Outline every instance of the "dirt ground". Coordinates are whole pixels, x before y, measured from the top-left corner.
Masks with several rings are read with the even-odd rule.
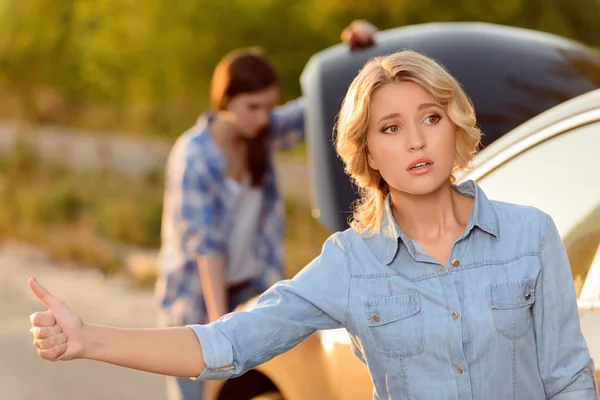
[[[126,327],[155,327],[155,303],[151,292],[130,290],[124,280],[107,280],[94,271],[60,267],[48,260],[43,253],[27,245],[11,242],[0,242],[0,367],[0,400],[126,400],[131,399],[164,400],[166,395],[165,381],[162,376],[128,370],[110,365],[83,360],[53,363],[40,359],[32,346],[29,334],[29,316],[32,312],[45,310],[28,288],[27,279],[33,275],[52,292],[67,303],[87,321],[95,323]]]
[[[29,129],[26,134],[19,133],[14,123],[0,120],[0,152],[6,152],[13,148],[19,138],[25,138],[30,143],[34,144],[44,157],[57,160],[71,167],[83,169],[112,168],[128,174],[143,174],[156,170],[163,170],[171,145],[168,141],[151,138],[119,136],[110,134],[102,135],[97,132],[78,131],[61,128],[41,126]],[[310,185],[309,168],[306,162],[290,158],[278,157],[275,161],[279,186],[283,195],[310,204]]]

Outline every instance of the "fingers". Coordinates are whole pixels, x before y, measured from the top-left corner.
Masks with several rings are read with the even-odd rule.
[[[55,307],[61,302],[57,299],[33,277],[28,280],[28,284],[31,290],[41,302],[47,306],[51,311]]]
[[[66,334],[62,332],[60,326],[56,325],[52,326],[33,326],[30,330],[30,334],[33,338],[33,344],[41,358],[52,361],[55,361],[60,359],[67,349],[67,344],[68,338]]]
[[[57,325],[52,326],[33,326],[29,331],[31,336],[36,339],[45,339],[58,334],[62,333],[61,327]]]
[[[30,319],[32,326],[40,326],[38,327],[47,326],[53,326],[57,323],[55,318],[53,314],[49,311],[45,311],[43,312],[38,312],[31,314]]]
[[[352,28],[351,30],[351,26],[349,26],[342,31],[341,38],[342,42],[350,44],[354,38],[354,34]]]
[[[377,31],[376,27],[364,20],[354,20],[342,33],[341,38],[343,42],[349,45],[352,50],[364,48],[371,46],[374,42],[374,36]]]
[[[39,350],[45,349],[48,350],[66,343],[67,341],[67,335],[61,332],[61,333],[53,335],[42,339],[36,337],[33,341],[34,347]]]
[[[47,360],[51,361],[55,361],[59,360],[62,355],[64,354],[67,349],[67,342],[63,343],[48,349],[42,349],[38,348],[37,352],[40,357]]]
[[[30,334],[33,338],[33,344],[41,358],[52,361],[59,360],[62,355],[66,352],[68,338],[57,323],[52,310],[65,306],[46,289],[33,278],[30,278],[28,283],[31,290],[41,302],[47,306],[49,310],[42,312],[38,312],[31,314],[30,319],[31,325]]]

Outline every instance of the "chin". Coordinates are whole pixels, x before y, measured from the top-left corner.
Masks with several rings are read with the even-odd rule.
[[[416,196],[423,196],[431,194],[437,191],[441,188],[445,186],[451,181],[446,177],[425,176],[415,177],[411,176],[399,185],[395,189],[400,192]]]
[[[246,130],[248,131],[243,131],[242,135],[247,139],[253,139],[257,137],[258,137],[261,132],[261,130]]]

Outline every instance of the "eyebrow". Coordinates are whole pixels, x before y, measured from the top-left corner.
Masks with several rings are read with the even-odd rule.
[[[400,116],[400,114],[398,113],[391,113],[381,118],[378,122],[379,123],[380,123],[386,120],[396,118]]]
[[[421,110],[433,107],[441,108],[440,107],[438,104],[434,103],[422,103],[418,108],[418,110]]]
[[[433,103],[424,103],[418,106],[418,111],[433,107],[440,108],[441,108],[439,104]],[[400,117],[400,113],[392,113],[382,117],[382,118],[377,122],[380,123],[386,120],[395,118]]]

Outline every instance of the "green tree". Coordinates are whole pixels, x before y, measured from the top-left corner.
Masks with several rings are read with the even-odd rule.
[[[209,87],[212,70],[222,55],[235,48],[256,45],[262,47],[277,67],[282,81],[283,101],[300,95],[298,76],[313,53],[339,42],[340,31],[353,19],[364,18],[385,29],[411,24],[439,21],[479,21],[523,27],[555,33],[595,46],[600,45],[600,3],[596,0],[459,0],[452,2],[437,0],[374,0],[367,2],[360,0],[179,0],[175,2],[164,0],[25,0],[0,3],[0,101],[17,106],[8,117],[18,117],[37,122],[48,122],[93,128],[177,136],[192,123],[198,114],[209,106]]]

